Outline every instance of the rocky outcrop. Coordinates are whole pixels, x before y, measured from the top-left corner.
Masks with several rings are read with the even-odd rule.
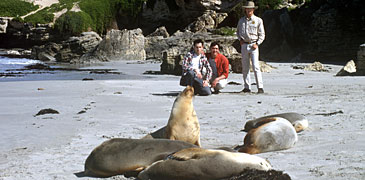
[[[242,0],[179,0],[155,0],[151,1],[147,1],[143,9],[140,17],[136,20],[128,22],[124,21],[118,21],[118,26],[122,28],[126,28],[130,29],[133,28],[138,27],[142,29],[145,35],[149,34],[154,31],[157,27],[165,26],[170,34],[183,29],[193,22],[199,17],[203,15],[205,11],[210,10],[220,13],[226,13],[230,11],[236,4],[242,1]],[[121,17],[125,17],[122,14]]]
[[[84,63],[82,62],[84,61],[80,60],[80,57],[94,49],[101,41],[102,39],[97,33],[93,32],[84,32],[78,37],[72,37],[62,43],[62,47],[55,57],[57,62]]]
[[[237,50],[233,47],[237,40],[235,36],[225,36],[217,35],[210,33],[193,33],[189,31],[183,32],[178,31],[174,34],[168,38],[163,38],[162,36],[148,37],[146,38],[146,42],[145,49],[148,56],[147,57],[149,60],[150,58],[157,59],[162,59],[161,70],[162,73],[181,75],[181,61],[183,57],[187,52],[191,50],[193,41],[197,39],[201,39],[205,42],[204,46],[205,52],[209,52],[209,47],[211,42],[216,41],[223,47],[221,53],[226,56],[230,56],[237,53]]]
[[[37,59],[43,61],[56,61],[56,59],[55,57],[62,47],[62,45],[61,44],[53,43],[52,42],[41,46],[34,46],[32,49],[31,58],[33,59]]]
[[[83,56],[80,61],[83,62],[89,61],[95,59],[99,61],[107,61],[130,60],[146,60],[146,53],[144,48],[145,42],[145,38],[142,33],[142,29],[126,30],[119,31],[121,30],[113,30],[109,31],[100,43],[95,49],[95,50]]]
[[[35,26],[29,23],[24,23],[13,21],[8,21],[8,23],[6,29],[6,33],[0,33],[0,48],[30,48],[34,46],[35,45],[41,45],[46,43],[51,40],[53,40],[54,37],[50,35],[50,33],[52,29],[49,25],[43,25],[39,24]]]
[[[264,60],[275,61],[312,61],[315,59],[324,62],[343,62],[349,59],[355,59],[358,46],[363,43],[365,36],[364,30],[365,28],[365,1],[350,1],[332,0],[330,1],[313,1],[299,8],[289,12],[287,9],[265,11],[262,16],[265,26],[266,34],[266,38],[260,49],[261,56]]]
[[[190,24],[184,29],[194,32],[207,32],[210,30],[217,28],[219,24],[223,22],[224,20],[228,15],[227,13],[216,13],[215,11],[211,10],[206,10],[203,15],[197,18],[197,20]]]
[[[75,37],[71,37],[67,40],[60,43],[49,43],[45,45],[39,46],[34,46],[32,50],[32,59],[38,59],[44,61],[52,61],[72,63],[83,63],[80,61],[80,57],[94,49],[99,43],[102,39],[97,33],[93,32],[85,32],[80,35],[82,36]]]

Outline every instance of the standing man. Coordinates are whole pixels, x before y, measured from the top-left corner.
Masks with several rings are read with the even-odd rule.
[[[264,93],[263,86],[262,75],[260,70],[259,59],[259,51],[258,47],[263,42],[265,38],[265,34],[264,27],[262,19],[254,15],[254,10],[258,8],[253,1],[248,1],[244,7],[245,16],[240,19],[237,26],[237,36],[240,42],[241,47],[242,63],[242,69],[244,84],[244,88],[241,92],[251,92],[249,71],[250,69],[250,57],[251,59],[254,73],[258,90],[258,93]]]
[[[211,86],[214,90],[213,94],[218,94],[222,88],[223,89],[226,86],[228,82],[227,80],[229,72],[229,62],[227,58],[223,55],[219,53],[220,45],[216,42],[212,42],[210,46],[210,52],[207,56],[210,65],[212,69],[213,73],[211,80]]]
[[[204,45],[203,41],[200,39],[198,39],[194,41],[192,50],[186,54],[183,60],[182,65],[183,74],[180,81],[180,85],[185,86],[189,85],[194,87],[194,91],[195,93],[203,96],[211,95],[211,91],[209,86],[209,82],[211,78],[212,74],[212,70],[208,61],[204,53],[203,45]]]

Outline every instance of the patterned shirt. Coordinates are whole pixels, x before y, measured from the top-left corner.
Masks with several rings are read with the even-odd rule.
[[[212,70],[208,61],[205,55],[206,54],[201,54],[199,62],[199,68],[200,72],[203,76],[203,79],[206,80],[210,80],[212,76]],[[182,63],[182,68],[184,73],[185,73],[189,70],[193,70],[193,68],[192,59],[194,55],[194,51],[189,51],[185,56]],[[204,71],[205,69],[205,73]]]
[[[262,19],[254,15],[252,15],[250,19],[245,16],[240,19],[237,26],[237,36],[240,41],[241,39],[246,42],[257,43],[255,44],[259,45],[264,41],[265,37],[265,32],[263,23]]]

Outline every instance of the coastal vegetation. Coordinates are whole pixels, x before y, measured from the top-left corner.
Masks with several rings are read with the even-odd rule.
[[[54,13],[67,9],[67,12],[57,19],[54,26],[56,30],[62,33],[74,34],[75,35],[87,30],[93,30],[100,34],[105,33],[115,19],[118,13],[127,14],[132,17],[136,17],[141,10],[143,3],[148,0],[59,0],[59,3],[54,4],[22,19],[20,17],[38,9],[39,7],[31,3],[20,0],[0,0],[0,17],[8,16],[9,17],[15,17],[17,21],[23,22],[27,22],[35,24],[46,24],[54,22]],[[76,5],[78,5],[81,11],[77,12],[73,12],[69,11]]]
[[[39,7],[31,3],[23,1],[24,0],[1,0],[0,3],[0,17],[17,17],[25,15],[39,8]]]
[[[59,0],[59,2],[43,9],[22,19],[20,16],[23,16],[39,8],[40,7],[23,0],[0,0],[0,16],[7,16],[14,17],[16,21],[33,23],[34,24],[43,24],[54,23],[54,29],[62,34],[64,33],[72,35],[77,35],[82,32],[91,30],[101,34],[105,34],[119,15],[126,16],[130,18],[137,18],[142,9],[144,2],[147,6],[151,6],[156,2],[153,0]],[[283,2],[282,0],[257,0],[256,3],[258,7],[257,14],[260,15],[266,10],[278,8]],[[244,15],[242,7],[246,1],[243,1],[235,6],[231,12],[233,12],[233,16],[238,19]],[[218,34],[225,35],[235,34],[234,32],[228,28],[225,28],[214,31]],[[66,9],[68,11],[62,15],[54,22],[56,12],[59,12]],[[173,6],[171,1],[167,1],[169,8],[178,8],[177,5]],[[81,10],[73,13],[71,10],[75,5]],[[295,0],[291,2],[297,4],[303,3],[304,0]]]
[[[213,30],[213,32],[211,33],[225,36],[234,36],[236,32],[236,28],[226,27],[221,27],[221,28]]]

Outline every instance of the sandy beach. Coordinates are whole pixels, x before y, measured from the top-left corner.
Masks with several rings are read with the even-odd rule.
[[[139,63],[111,62],[94,68],[110,68],[122,73],[119,75],[89,74],[85,72],[32,75],[12,79],[0,78],[0,137],[0,180],[35,179],[98,179],[87,177],[80,178],[73,174],[84,170],[84,163],[88,155],[94,148],[107,139],[120,137],[127,138],[139,138],[166,125],[169,117],[172,105],[177,95],[184,87],[179,86],[179,76],[165,75],[142,74],[146,71],[160,71],[160,63]],[[252,93],[248,94],[238,93],[243,89],[242,85],[229,84],[220,94],[206,97],[196,96],[193,103],[201,126],[201,143],[204,148],[212,148],[224,146],[231,147],[242,144],[245,133],[241,131],[246,121],[266,115],[287,112],[295,112],[305,115],[309,121],[309,129],[298,134],[299,140],[293,148],[287,150],[257,154],[269,160],[275,170],[281,170],[290,175],[292,179],[308,180],[313,179],[365,179],[365,77],[338,77],[334,76],[343,66],[324,64],[330,72],[317,72],[292,69],[293,63],[267,63],[277,68],[263,75],[265,94]],[[229,73],[229,82],[242,83],[242,74]],[[48,108],[56,110],[60,113],[35,116],[40,110]],[[126,179],[123,175],[105,179]],[[83,78],[91,78],[95,80],[82,81]],[[258,92],[254,85],[253,92]]]

